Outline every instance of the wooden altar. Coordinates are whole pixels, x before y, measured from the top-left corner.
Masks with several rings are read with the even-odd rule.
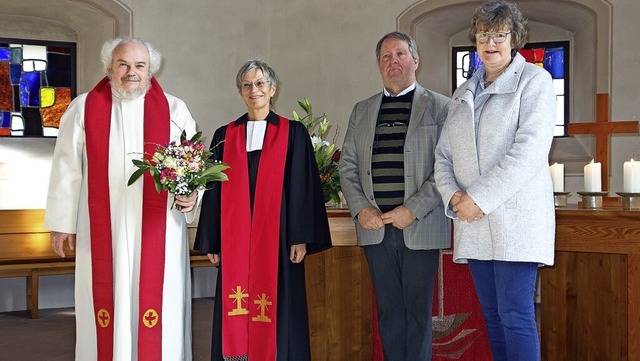
[[[306,282],[309,317],[311,361],[337,360],[372,361],[372,287],[367,264],[363,251],[357,244],[354,224],[348,209],[328,209],[328,214],[333,246],[331,249],[307,256],[305,260]]]
[[[543,267],[540,274],[541,288],[541,342],[542,360],[551,361],[579,360],[592,361],[640,360],[640,211],[623,211],[619,207],[598,210],[580,209],[574,206],[556,209],[557,226],[555,267]]]

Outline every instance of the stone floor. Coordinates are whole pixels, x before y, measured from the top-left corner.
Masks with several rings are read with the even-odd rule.
[[[63,308],[61,309],[47,309],[39,310],[39,319],[30,319],[25,311],[0,313],[0,360],[13,361],[74,361],[75,332],[74,313],[73,308]],[[193,361],[210,360],[211,323],[213,311],[213,299],[209,298],[193,299]]]

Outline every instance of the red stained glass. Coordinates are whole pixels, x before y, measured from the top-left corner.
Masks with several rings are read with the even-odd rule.
[[[13,111],[13,89],[10,78],[10,69],[9,62],[0,62],[0,111]]]

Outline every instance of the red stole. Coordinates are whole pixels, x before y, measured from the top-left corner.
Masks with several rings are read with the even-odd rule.
[[[109,79],[105,76],[87,96],[85,108],[85,127],[88,179],[88,202],[90,226],[93,295],[96,323],[98,360],[113,360],[113,318],[114,310],[113,255],[110,210],[109,185],[109,140],[111,120],[112,95]],[[167,193],[157,193],[152,177],[146,172],[143,178],[142,233],[139,290],[138,355],[140,360],[162,360],[162,325],[161,321],[164,268]],[[170,138],[170,119],[168,102],[160,86],[155,79],[151,77],[151,87],[145,96],[144,111],[144,154],[154,154],[156,144],[167,144]]]
[[[282,195],[284,180],[284,174],[288,145],[289,121],[279,116],[279,126],[268,122],[257,175],[253,214],[250,207],[249,178],[245,131],[246,125],[233,122],[227,126],[223,161],[232,166],[227,172],[230,181],[222,183],[221,208],[221,258],[223,265],[221,293],[222,311],[223,357],[233,359],[248,356],[248,360],[274,360],[276,353],[276,330],[278,263]]]

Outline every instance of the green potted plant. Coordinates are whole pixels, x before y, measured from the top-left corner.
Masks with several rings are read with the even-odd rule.
[[[319,172],[321,185],[325,202],[331,202],[338,206],[341,202],[341,190],[338,169],[338,164],[340,156],[340,151],[336,146],[335,142],[338,135],[338,127],[331,141],[326,140],[332,126],[324,113],[320,116],[314,117],[310,100],[306,97],[298,103],[305,112],[305,115],[301,117],[294,109],[293,114],[293,120],[302,122],[307,129],[310,135],[313,147],[315,158]]]

